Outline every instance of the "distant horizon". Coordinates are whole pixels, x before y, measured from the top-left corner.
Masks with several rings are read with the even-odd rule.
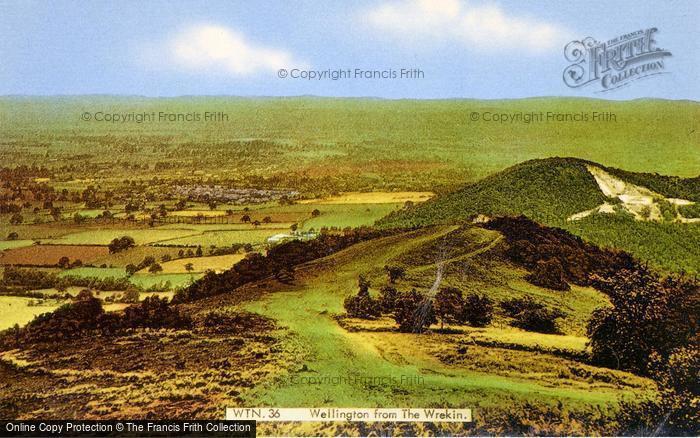
[[[565,95],[559,96],[549,95],[503,98],[450,97],[392,97],[370,96],[335,96],[306,94],[294,95],[252,95],[220,94],[199,94],[165,95],[120,94],[100,93],[87,93],[85,94],[8,94],[0,95],[0,99],[13,98],[29,99],[34,98],[44,99],[57,98],[85,98],[90,97],[113,98],[173,99],[194,98],[227,98],[250,99],[288,99],[301,98],[351,100],[372,100],[395,101],[451,101],[466,100],[481,101],[504,101],[548,99],[595,100],[617,102],[628,102],[648,100],[700,103],[700,100],[685,98],[645,97],[640,97],[621,99],[615,99],[586,96],[573,96]]]

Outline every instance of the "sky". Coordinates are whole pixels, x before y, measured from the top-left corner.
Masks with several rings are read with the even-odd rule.
[[[700,0],[633,1],[489,0],[368,0],[147,1],[0,0],[0,95],[66,95],[99,94],[161,96],[204,95],[277,96],[307,95],[397,98],[517,98],[539,96],[580,96],[622,100],[647,97],[700,100],[700,34]],[[570,63],[564,56],[564,47],[571,41],[592,37],[600,42],[647,28],[657,28],[654,45],[671,53],[663,58],[663,73],[627,83],[622,87],[604,92],[599,82],[576,88],[567,87],[561,76]],[[349,75],[333,81],[327,77],[308,79],[302,76],[350,69]],[[400,78],[401,69],[421,71],[413,77]],[[365,70],[388,76],[367,78]]]

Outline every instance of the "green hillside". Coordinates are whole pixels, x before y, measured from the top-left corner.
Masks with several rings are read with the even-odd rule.
[[[469,184],[454,192],[391,214],[378,223],[383,227],[419,226],[470,221],[480,214],[488,216],[524,215],[544,224],[563,228],[601,246],[622,249],[665,270],[700,273],[700,222],[694,209],[697,203],[675,207],[662,198],[682,198],[691,202],[699,198],[698,178],[683,178],[628,172],[573,158],[551,158],[525,162],[501,171],[473,184]],[[639,220],[621,206],[622,202],[604,194],[587,166],[594,166],[627,183],[651,190],[661,196],[657,204],[662,215],[658,220]],[[607,214],[596,211],[577,220],[571,220],[572,215],[594,209],[606,202],[615,213]],[[684,224],[676,218],[681,212],[688,218]]]

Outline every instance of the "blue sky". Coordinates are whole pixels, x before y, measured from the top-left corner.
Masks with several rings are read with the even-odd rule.
[[[390,98],[514,98],[536,96],[584,96],[614,99],[649,97],[700,100],[699,69],[700,65],[700,2],[695,0],[566,2],[560,0],[516,1],[463,0],[293,1],[81,1],[0,1],[0,95],[111,94],[158,96],[199,95],[253,95],[280,96],[310,94],[328,96],[372,96]],[[597,94],[594,87],[570,89],[562,82],[562,73],[567,64],[562,49],[568,41],[591,36],[601,41],[651,26],[657,28],[656,45],[673,53],[663,61],[669,73],[647,78],[615,91]],[[425,75],[419,79],[375,79],[309,80],[278,77],[279,68],[309,70],[348,69],[377,70],[419,68]]]

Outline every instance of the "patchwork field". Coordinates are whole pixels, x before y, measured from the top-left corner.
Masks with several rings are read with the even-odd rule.
[[[474,424],[376,425],[312,423],[259,425],[260,435],[428,436],[447,435],[603,436],[651,433],[656,428],[623,430],[624,415],[668,419],[666,410],[690,405],[687,391],[667,392],[693,365],[694,345],[681,338],[692,331],[692,301],[667,291],[693,291],[692,277],[698,273],[700,224],[687,222],[700,214],[699,141],[697,102],[656,100],[618,101],[554,98],[493,101],[290,98],[272,99],[215,97],[158,99],[95,96],[71,98],[0,97],[0,152],[6,160],[0,168],[0,274],[0,329],[28,323],[36,314],[55,309],[88,288],[113,315],[94,318],[86,332],[78,322],[86,316],[57,313],[51,343],[30,336],[7,340],[0,357],[0,418],[220,418],[222,406],[345,407],[449,406],[475,409]],[[214,133],[210,126],[171,123],[117,124],[77,123],[80,113],[96,106],[113,112],[222,110],[233,119]],[[470,123],[470,112],[504,113],[613,111],[619,116],[615,123],[581,123]],[[642,303],[651,307],[615,325],[614,335],[597,342],[586,330],[596,309],[613,321],[647,292],[665,298]],[[608,196],[581,158],[590,160],[614,182],[636,190]],[[314,241],[272,249],[267,239],[276,233],[304,240],[323,228],[337,228]],[[670,366],[666,382],[641,365],[657,347]],[[176,302],[141,305],[122,322],[122,311],[138,292],[141,300],[148,296],[177,297]],[[401,320],[428,316],[441,311],[439,322],[428,322],[423,333],[411,333]],[[207,270],[225,271],[251,251],[265,255],[222,275],[203,275]],[[606,288],[612,274],[621,276],[614,285],[635,291],[621,297]],[[124,235],[135,239],[135,248],[126,243],[111,254],[106,245]],[[661,286],[642,267],[676,275]],[[644,343],[634,338],[638,320],[644,320]],[[643,412],[639,402],[669,397]],[[487,322],[474,322],[466,316],[478,310]],[[62,256],[82,264],[56,266]],[[669,332],[663,343],[647,340]],[[621,249],[641,260],[638,267]],[[163,271],[149,273],[156,263]]]
[[[110,250],[105,246],[79,245],[33,245],[31,246],[7,250],[0,253],[0,264],[9,265],[18,265],[49,266],[56,265],[61,257],[68,257],[70,261],[80,260],[84,263],[88,263],[93,261],[108,254]]]
[[[229,254],[231,255],[212,256],[185,258],[165,262],[160,264],[163,270],[162,273],[166,274],[179,273],[187,273],[191,272],[200,273],[208,270],[212,270],[218,272],[231,268],[236,263],[244,258],[245,254]],[[145,268],[139,273],[146,273],[149,268]],[[191,265],[191,270],[187,270],[187,265]]]
[[[99,266],[103,265],[117,267],[124,267],[129,264],[138,265],[144,258],[149,256],[153,257],[157,260],[162,260],[163,257],[174,259],[178,257],[183,248],[175,247],[149,246],[137,246],[127,250],[97,258],[93,262],[94,266]]]

